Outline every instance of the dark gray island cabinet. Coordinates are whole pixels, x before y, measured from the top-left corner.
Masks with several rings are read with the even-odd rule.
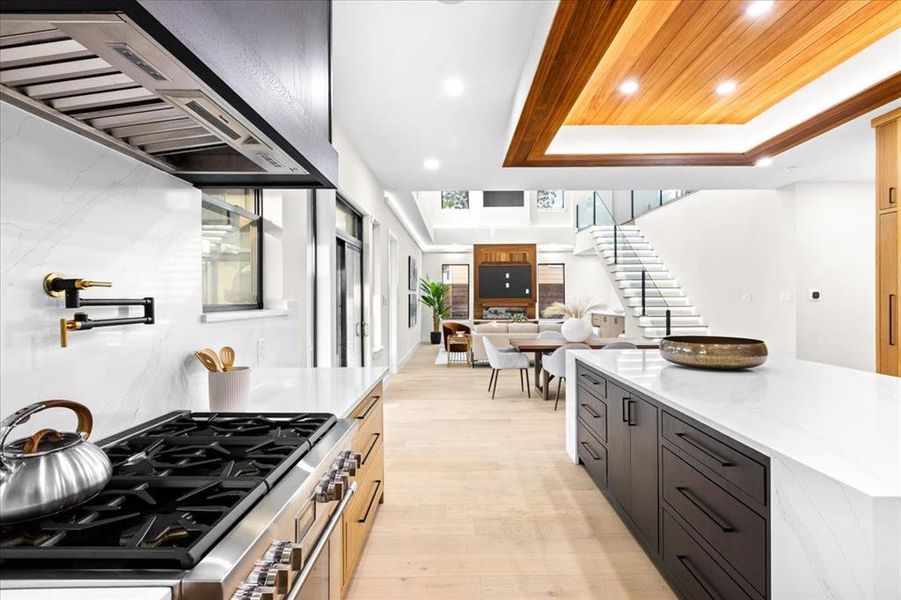
[[[770,598],[768,458],[728,437],[578,362],[576,368],[577,454],[580,462],[675,590],[684,598],[710,600],[753,599]]]

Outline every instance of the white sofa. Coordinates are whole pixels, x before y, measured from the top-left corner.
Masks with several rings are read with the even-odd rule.
[[[500,349],[509,348],[511,339],[534,339],[540,332],[549,331],[560,331],[561,322],[517,323],[510,323],[490,322],[474,325],[472,329],[472,361],[487,361],[487,356],[482,339],[488,337]]]

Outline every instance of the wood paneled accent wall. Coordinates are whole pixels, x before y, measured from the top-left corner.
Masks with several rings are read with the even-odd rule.
[[[876,253],[877,278],[876,283],[876,315],[877,372],[901,377],[901,322],[899,292],[901,285],[901,234],[899,230],[899,184],[901,180],[901,107],[873,120],[872,124],[876,130],[877,161],[876,166],[876,194],[877,212],[876,235],[877,244]]]
[[[473,248],[473,274],[474,290],[473,319],[482,319],[484,308],[495,306],[504,307],[525,307],[528,319],[537,319],[536,311],[537,291],[537,246],[533,244],[476,244]],[[479,270],[482,265],[530,265],[532,279],[530,291],[530,298],[515,298],[511,299],[501,298],[483,298],[480,294]]]

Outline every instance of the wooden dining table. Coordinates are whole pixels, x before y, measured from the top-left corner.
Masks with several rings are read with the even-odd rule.
[[[535,357],[534,364],[535,371],[534,376],[536,388],[543,393],[543,397],[547,401],[547,386],[554,377],[546,373],[546,379],[542,384],[542,359],[543,355],[552,353],[567,342],[544,339],[512,339],[509,343],[516,351],[526,353],[534,353]],[[628,342],[633,344],[639,349],[659,349],[659,343],[643,338],[602,338],[593,336],[584,341],[591,349],[601,349],[609,344],[617,342]]]

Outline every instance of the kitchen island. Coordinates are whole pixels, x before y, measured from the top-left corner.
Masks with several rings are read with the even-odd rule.
[[[901,597],[901,379],[789,358],[772,357],[761,368],[737,373],[693,370],[668,363],[655,350],[579,351],[567,354],[567,397],[578,400],[566,404],[566,450],[573,461],[582,464],[670,582],[686,597],[761,598],[787,599],[858,598],[888,599]]]

